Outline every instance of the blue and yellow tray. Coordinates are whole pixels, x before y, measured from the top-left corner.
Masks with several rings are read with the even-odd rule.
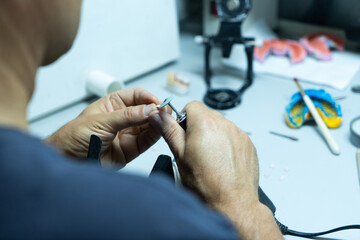
[[[330,128],[336,128],[340,126],[342,119],[342,114],[340,105],[334,101],[329,93],[322,89],[318,90],[313,89],[309,89],[304,91],[312,100],[317,110],[327,126]],[[302,126],[306,121],[313,120],[310,113],[302,98],[301,94],[298,92],[291,97],[291,101],[289,105],[287,105],[285,114],[286,122],[291,128],[298,128]]]

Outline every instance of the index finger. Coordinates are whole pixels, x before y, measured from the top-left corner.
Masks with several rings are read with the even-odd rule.
[[[129,89],[126,89],[115,92],[114,92],[113,96],[109,96],[112,97],[116,102],[119,98],[126,106],[134,106],[144,104],[149,104],[153,103],[155,104],[159,104],[160,102],[156,96],[146,90],[142,88],[133,88]]]
[[[129,106],[135,106],[145,104],[158,104],[160,103],[156,96],[152,94],[146,90],[141,88],[132,88],[130,89],[126,89],[114,92],[113,92],[91,104],[84,112],[85,113],[91,112],[92,113],[100,113],[111,112],[119,110]]]

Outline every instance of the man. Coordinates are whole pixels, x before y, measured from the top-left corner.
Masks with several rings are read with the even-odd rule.
[[[103,239],[122,238],[149,238],[158,239],[162,238],[229,239],[283,239],[269,209],[258,201],[258,167],[256,151],[248,136],[219,113],[208,109],[203,104],[196,102],[187,105],[187,129],[186,134],[168,112],[157,110],[158,99],[150,93],[142,89],[130,89],[114,93],[97,101],[84,110],[82,114],[49,137],[45,142],[57,148],[59,152],[27,134],[26,109],[34,88],[34,79],[38,67],[53,62],[69,49],[76,34],[79,20],[80,2],[73,0],[0,0],[0,202],[0,238],[31,239],[99,238]],[[106,167],[126,164],[153,145],[163,135],[177,160],[185,189],[177,189],[162,178],[149,179],[113,172]],[[103,142],[101,157],[103,169],[77,160],[86,157],[91,133],[99,136]]]

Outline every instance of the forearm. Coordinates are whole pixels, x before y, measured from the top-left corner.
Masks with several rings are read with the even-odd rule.
[[[243,208],[236,204],[236,205],[233,204],[219,207],[218,210],[224,214],[230,219],[234,226],[237,230],[241,239],[246,240],[260,240],[264,239],[269,240],[277,240],[284,239],[276,223],[272,213],[270,209],[264,205],[258,202]]]

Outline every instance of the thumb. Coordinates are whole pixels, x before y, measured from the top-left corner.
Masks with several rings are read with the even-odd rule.
[[[116,131],[116,132],[129,127],[134,126],[138,126],[143,124],[147,122],[149,115],[153,112],[158,112],[158,110],[155,104],[151,104],[147,105],[143,105],[131,106],[112,112],[106,113],[106,120],[104,121],[112,130]]]
[[[175,159],[183,159],[185,148],[185,132],[172,116],[170,114],[162,111],[152,113],[149,117],[149,121],[150,125],[158,131],[163,137],[168,144],[171,150],[174,155]]]

